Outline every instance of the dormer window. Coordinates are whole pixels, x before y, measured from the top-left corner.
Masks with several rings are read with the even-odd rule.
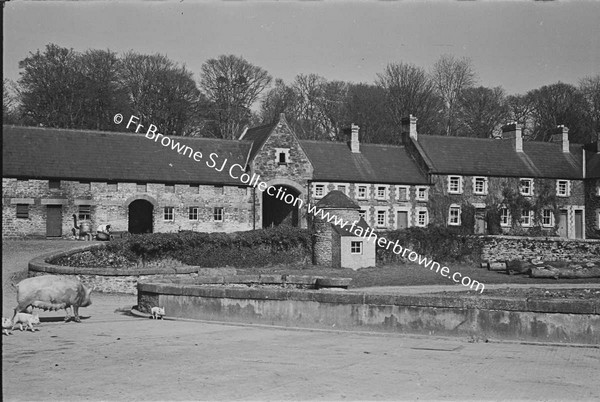
[[[288,148],[276,148],[275,151],[277,162],[280,165],[286,165],[290,162],[290,158],[289,155],[290,149]]]

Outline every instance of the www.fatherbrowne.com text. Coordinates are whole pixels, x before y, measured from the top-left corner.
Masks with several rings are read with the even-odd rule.
[[[288,204],[300,209],[304,208],[304,201],[296,196],[286,193],[284,188],[271,186],[260,180],[260,175],[247,173],[245,167],[237,163],[228,163],[228,159],[220,160],[219,154],[212,152],[205,159],[201,150],[196,150],[172,138],[157,132],[158,128],[151,123],[144,132],[145,125],[140,124],[140,117],[131,115],[127,124],[126,128],[135,128],[135,133],[144,133],[145,138],[170,149],[185,157],[192,159],[197,162],[205,161],[206,166],[219,172],[227,171],[230,177],[239,181],[245,185],[253,187]],[[375,242],[377,246],[388,250],[391,248],[394,253],[436,272],[447,278],[451,278],[454,282],[483,293],[485,285],[462,274],[458,271],[451,273],[450,269],[429,258],[422,256],[416,252],[402,246],[397,241],[391,242],[384,238],[379,236],[370,228],[364,229],[357,225],[359,221],[350,222],[329,213],[307,202],[307,210],[309,214],[347,230],[357,236],[369,241]],[[122,114],[116,114],[113,119],[116,124],[123,122]]]

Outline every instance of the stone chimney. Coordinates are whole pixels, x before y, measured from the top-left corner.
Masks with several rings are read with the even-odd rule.
[[[559,125],[557,128],[552,131],[551,142],[554,143],[558,143],[562,144],[562,153],[569,153],[570,151],[568,135],[569,129],[563,125]]]
[[[510,139],[513,144],[514,144],[514,148],[516,152],[523,152],[522,127],[515,122],[506,125],[502,127],[502,139]]]
[[[349,143],[350,147],[352,153],[360,153],[359,131],[360,127],[358,125],[352,124],[351,125],[350,139]]]
[[[409,142],[409,138],[417,142],[417,118],[411,114],[407,117],[401,118],[401,132],[403,144]]]

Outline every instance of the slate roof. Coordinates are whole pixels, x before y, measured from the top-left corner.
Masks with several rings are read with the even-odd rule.
[[[561,144],[545,142],[523,142],[523,153],[517,153],[514,149],[514,143],[507,139],[489,139],[424,135],[418,135],[418,146],[425,154],[432,173],[439,174],[450,174],[496,176],[583,179],[582,163],[583,159],[582,145],[570,144],[570,153],[563,153]]]
[[[320,181],[412,184],[428,184],[427,179],[425,175],[419,168],[403,146],[371,144],[360,144],[360,153],[352,153],[347,143],[301,140],[300,143],[314,167],[314,181]]]
[[[251,142],[251,147],[249,156],[248,161],[252,161],[256,155],[260,150],[266,141],[273,130],[277,123],[273,123],[265,125],[248,129],[241,140]]]
[[[357,203],[342,192],[338,190],[333,190],[324,196],[320,201],[316,203],[316,207],[323,208],[329,208],[352,209],[360,209],[360,207]]]
[[[596,153],[588,152],[587,156],[586,169],[586,178],[600,178],[600,153]]]
[[[363,218],[360,218],[359,222],[355,225],[353,230],[355,231],[350,233],[350,229],[352,227],[347,225],[343,227],[343,228],[338,225],[331,224],[333,228],[340,236],[345,237],[358,237],[354,232],[355,232],[357,227],[360,227],[362,230],[363,237],[366,232],[367,234],[367,229],[369,229],[369,226]]]
[[[184,157],[171,149],[153,141],[140,134],[9,126],[3,126],[3,176],[45,179],[96,180],[100,181],[113,180],[140,182],[156,182],[190,184],[218,184],[243,185],[239,180],[231,178],[228,172],[228,167],[235,163],[244,164],[250,147],[248,142],[201,138],[171,137],[177,141],[201,152],[203,156],[200,163],[189,157],[189,150]],[[206,165],[211,152],[218,154],[217,167],[228,157],[227,168],[220,172]]]

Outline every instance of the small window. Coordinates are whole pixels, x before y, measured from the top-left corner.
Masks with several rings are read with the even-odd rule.
[[[17,204],[16,207],[16,218],[19,219],[29,219],[29,205],[27,204]]]
[[[416,192],[416,196],[417,200],[424,201],[425,201],[429,198],[427,197],[428,193],[428,188],[426,187],[417,187]]]
[[[166,208],[165,206],[163,210],[164,212],[164,220],[167,221],[174,221],[174,207],[168,206]]]
[[[80,190],[83,191],[89,191],[91,188],[91,182],[89,181],[80,181]]]
[[[424,227],[428,225],[428,211],[424,210],[419,210],[417,216],[417,226]]]
[[[223,220],[223,207],[215,207],[213,211],[213,220],[216,222],[222,222]]]
[[[458,194],[462,193],[462,177],[460,176],[448,176],[448,192],[452,194]]]
[[[520,194],[524,196],[532,196],[533,194],[533,180],[531,179],[520,179],[520,183],[519,188]]]
[[[172,184],[165,184],[165,192],[168,193],[174,193],[175,191],[175,186]]]
[[[556,192],[557,196],[562,197],[566,197],[570,196],[570,181],[568,180],[557,180],[556,187]]]
[[[60,189],[61,187],[61,181],[59,180],[49,180],[48,185],[49,183],[49,189]]]
[[[377,186],[376,191],[376,199],[383,200],[387,198],[387,186]]]
[[[379,210],[377,213],[376,223],[378,227],[384,227],[386,226],[387,216],[387,211]]]
[[[522,213],[521,220],[521,224],[523,227],[527,227],[532,226],[533,220],[533,211],[529,210],[524,210]]]
[[[80,205],[78,211],[78,219],[81,220],[91,220],[91,206],[89,205]]]
[[[215,194],[224,194],[224,186],[220,185],[215,185],[214,188]]]
[[[324,193],[324,188],[326,187],[322,184],[316,184],[314,188],[314,196],[317,197],[323,197]]]
[[[194,220],[194,221],[198,220],[199,210],[199,208],[197,207],[189,207],[188,210],[188,219],[190,220]]]
[[[488,179],[485,177],[474,177],[473,180],[473,190],[474,194],[479,195],[486,195],[488,192]]]
[[[118,182],[113,181],[109,181],[108,183],[107,181],[107,190],[110,191],[118,191]]]
[[[362,241],[351,241],[351,254],[362,254]]]
[[[450,206],[448,220],[448,224],[451,225],[456,226],[461,225],[461,207],[459,206]]]
[[[554,226],[553,223],[553,215],[552,210],[548,209],[544,209],[542,212],[542,226],[546,227],[550,227]]]
[[[147,192],[147,184],[145,183],[136,183],[137,192]]]
[[[357,193],[357,198],[360,199],[366,199],[367,197],[367,186],[361,185],[362,186],[358,186]]]
[[[347,189],[346,185],[337,185],[337,190],[343,192],[345,195],[346,193],[346,187]]]
[[[289,156],[290,149],[288,148],[275,148],[275,150],[276,160],[279,165],[285,165],[289,163],[290,161],[290,154]]]
[[[408,188],[403,186],[402,187],[398,187],[398,200],[403,201],[408,201]]]
[[[505,227],[510,226],[510,221],[509,212],[508,208],[504,208],[506,207],[500,209],[500,225]]]
[[[360,210],[359,211],[359,217],[366,220],[366,210],[362,209]]]

